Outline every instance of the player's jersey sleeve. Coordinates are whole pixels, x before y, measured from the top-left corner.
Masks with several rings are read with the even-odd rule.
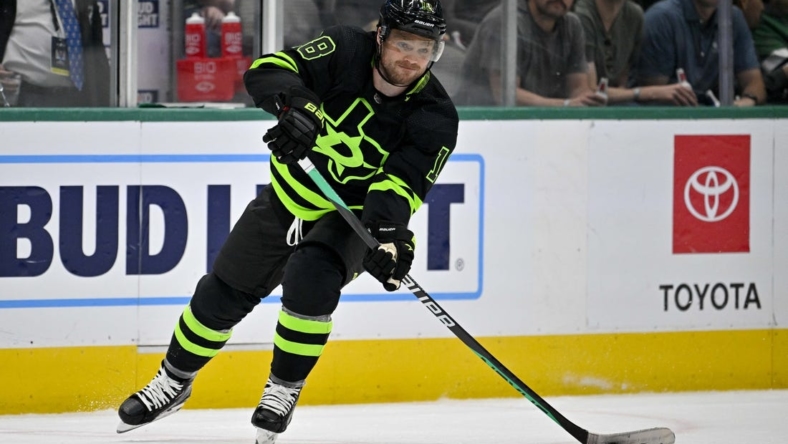
[[[288,91],[292,86],[305,88],[316,94],[319,99],[332,87],[332,78],[337,80],[340,68],[344,63],[343,59],[353,54],[353,48],[356,44],[348,29],[340,27],[332,27],[325,30],[321,36],[300,46],[265,55],[255,60],[244,76],[244,82],[248,92],[253,98],[255,105],[274,115],[277,111],[273,100],[276,95]]]
[[[412,215],[422,204],[428,192],[436,180],[455,147],[458,127],[458,116],[455,108],[448,96],[442,96],[416,109],[406,120],[405,136],[399,148],[392,153],[374,177],[365,200],[362,220],[366,223],[372,221],[388,221],[402,223],[407,225]]]

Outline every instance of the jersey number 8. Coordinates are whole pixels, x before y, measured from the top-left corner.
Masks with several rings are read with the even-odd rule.
[[[296,49],[303,59],[308,60],[313,60],[328,55],[335,51],[336,45],[330,37],[326,36],[321,36],[321,37],[302,45]]]

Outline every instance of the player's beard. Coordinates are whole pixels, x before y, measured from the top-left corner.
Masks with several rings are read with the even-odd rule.
[[[379,65],[379,69],[384,80],[395,86],[403,87],[408,86],[414,82],[423,75],[426,70],[421,68],[414,64],[411,64],[405,61],[395,62],[397,61],[388,61],[382,56]],[[397,65],[416,67],[416,69],[406,69],[403,67]]]

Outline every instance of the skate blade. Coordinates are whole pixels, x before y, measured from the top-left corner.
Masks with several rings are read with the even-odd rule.
[[[174,407],[170,410],[164,412],[152,421],[143,424],[133,425],[127,424],[122,421],[118,424],[116,431],[118,434],[125,433],[132,430],[139,428],[157,421],[166,417],[178,411],[183,407],[183,403]]]
[[[275,444],[278,434],[261,428],[257,428],[257,432],[255,444]]]

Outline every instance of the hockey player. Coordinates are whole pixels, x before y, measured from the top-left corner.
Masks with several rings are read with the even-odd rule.
[[[155,378],[144,388],[131,396],[119,407],[119,434],[177,412],[189,397],[195,375],[228,342],[233,328],[281,282],[283,290],[282,305],[275,332],[273,358],[263,395],[252,417],[258,444],[272,443],[290,422],[304,383],[323,350],[332,328],[331,316],[339,302],[341,289],[365,270],[391,291],[398,289],[414,258],[415,240],[407,222],[422,203],[455,146],[459,121],[454,105],[429,68],[441,55],[446,26],[439,0],[387,0],[381,7],[377,32],[365,32],[358,28],[334,26],[309,43],[258,58],[244,76],[246,86],[256,105],[279,119],[263,138],[271,151],[271,183],[246,208],[217,256],[212,272],[201,278],[190,302],[177,322],[166,356]],[[307,156],[381,244],[378,250],[368,249],[296,163]]]

